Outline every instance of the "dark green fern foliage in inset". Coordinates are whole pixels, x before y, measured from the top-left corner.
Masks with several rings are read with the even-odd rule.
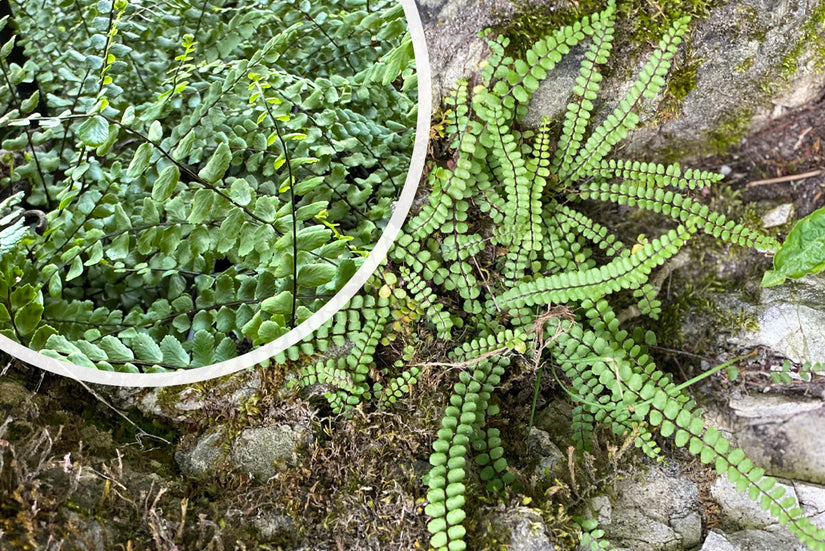
[[[661,94],[673,55],[688,27],[688,19],[677,20],[640,71],[628,93],[602,115],[593,115],[603,66],[612,48],[615,9],[612,2],[607,9],[540,39],[520,60],[506,57],[503,39],[487,41],[490,54],[468,81],[461,81],[446,101],[451,156],[428,167],[429,201],[409,220],[391,252],[389,265],[372,280],[353,307],[366,306],[360,316],[345,312],[323,330],[321,338],[302,352],[314,354],[332,350],[330,341],[359,326],[362,332],[351,339],[353,348],[339,360],[323,360],[303,372],[299,386],[324,379],[331,387],[326,394],[335,412],[344,412],[372,395],[398,388],[423,374],[422,366],[459,372],[432,449],[426,509],[432,549],[454,551],[466,549],[465,505],[478,479],[494,492],[512,480],[505,457],[506,443],[486,422],[497,410],[495,390],[519,355],[534,365],[552,366],[575,402],[572,439],[581,450],[589,449],[596,425],[606,426],[619,436],[634,435],[636,446],[655,460],[663,459],[659,438],[669,438],[724,474],[814,549],[825,549],[825,533],[807,519],[798,503],[703,420],[701,411],[685,389],[657,367],[649,349],[657,341],[653,332],[623,330],[610,300],[619,291],[638,300],[638,310],[654,317],[661,311],[650,275],[699,231],[731,243],[768,250],[778,247],[773,239],[713,212],[687,195],[720,180],[722,175],[670,165],[611,158],[612,149],[638,124],[640,104]],[[562,57],[579,43],[588,46],[557,137],[549,120],[536,130],[519,126],[531,96]],[[634,206],[671,219],[674,229],[627,247],[605,225],[587,216],[594,201]],[[416,349],[393,363],[371,346],[381,315],[387,317],[383,344]],[[595,550],[609,547],[594,522],[583,523],[582,543]],[[439,350],[449,351],[441,362],[430,361]],[[420,343],[423,328],[434,346]],[[368,359],[369,370],[357,362]]]
[[[7,60],[9,48],[0,50],[0,136],[8,171],[2,172],[0,190],[26,187],[26,202],[49,219],[43,234],[23,230],[20,217],[0,219],[0,304],[9,313],[0,318],[1,333],[45,354],[85,367],[130,372],[156,372],[214,364],[279,337],[312,315],[350,279],[381,235],[406,176],[412,149],[417,109],[415,64],[402,6],[393,0],[366,3],[354,0],[213,3],[202,1],[135,3],[122,1],[40,2],[16,9],[17,37],[29,61],[22,67]],[[40,89],[30,97],[18,97],[17,83],[33,80]],[[28,303],[15,295],[23,285]]]

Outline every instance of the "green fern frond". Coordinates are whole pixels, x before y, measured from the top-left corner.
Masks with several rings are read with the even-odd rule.
[[[430,460],[432,467],[427,476],[428,487],[426,513],[431,519],[427,526],[431,535],[430,546],[439,551],[450,551],[467,549],[464,540],[466,529],[462,524],[467,515],[464,510],[468,462],[466,456],[489,408],[489,395],[499,383],[505,367],[493,361],[485,360],[475,364],[473,371],[462,371],[450,397],[450,405],[446,408]],[[501,456],[490,465],[486,465],[483,472],[501,472],[506,466],[506,460],[502,465]],[[491,438],[488,433],[487,448],[497,450],[500,444],[494,434]]]
[[[665,85],[665,77],[670,67],[670,61],[676,52],[679,43],[687,30],[690,18],[686,16],[674,22],[673,26],[665,35],[641,71],[628,94],[620,100],[619,105],[609,114],[604,122],[593,130],[591,135],[577,154],[569,170],[559,174],[563,180],[573,180],[593,167],[598,165],[616,144],[627,136],[630,130],[634,129],[640,120],[635,110],[643,98],[655,98]]]
[[[613,4],[601,14],[601,20],[593,24],[594,30],[592,43],[583,60],[573,91],[576,100],[568,104],[560,137],[550,170],[556,174],[564,175],[568,173],[571,165],[582,143],[586,131],[602,77],[597,68],[606,63],[612,46],[613,34]]]
[[[579,212],[564,205],[554,204],[552,208],[555,218],[561,222],[563,231],[571,231],[580,235],[603,250],[605,255],[610,256],[616,256],[620,254],[629,254],[623,243],[616,238],[606,227],[596,222]]]
[[[593,182],[581,186],[580,198],[594,198],[623,205],[635,206],[658,213],[663,213],[682,223],[693,224],[707,233],[722,240],[743,246],[769,250],[779,248],[775,239],[727,219],[722,214],[712,211],[709,207],[673,191],[627,183],[612,184]]]
[[[713,172],[690,169],[683,170],[679,163],[666,165],[636,161],[615,160],[611,159],[607,160],[603,159],[595,166],[590,169],[588,176],[595,176],[606,179],[618,178],[648,186],[669,186],[680,190],[705,188],[725,178],[722,174]]]
[[[636,289],[643,285],[651,271],[669,258],[675,255],[696,230],[694,226],[681,226],[652,241],[632,255],[617,258],[602,266],[581,271],[563,272],[520,284],[502,294],[501,301],[512,307],[558,304],[587,299],[595,299],[625,289]]]

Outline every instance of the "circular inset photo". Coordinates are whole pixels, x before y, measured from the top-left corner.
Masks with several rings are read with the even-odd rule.
[[[249,367],[274,356],[308,336],[354,296],[382,260],[408,212],[424,164],[430,117],[429,77],[421,25],[414,3],[395,0],[209,0],[194,2],[130,0],[66,2],[47,0],[20,5],[1,21],[0,150],[0,349],[32,365],[86,381],[122,385],[157,386],[204,380]]]

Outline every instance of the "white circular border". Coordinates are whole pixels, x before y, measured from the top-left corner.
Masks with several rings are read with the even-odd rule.
[[[226,361],[203,367],[167,373],[130,373],[110,372],[82,367],[48,357],[0,334],[0,349],[18,359],[47,371],[88,382],[108,385],[138,387],[159,387],[194,383],[227,375],[256,365],[270,358],[302,340],[324,324],[358,292],[384,259],[404,223],[415,196],[424,165],[429,139],[432,97],[430,68],[423,27],[414,0],[398,0],[402,4],[413,44],[418,82],[418,114],[414,146],[405,183],[387,226],[370,254],[361,267],[335,296],[303,323],[277,339],[238,357]]]

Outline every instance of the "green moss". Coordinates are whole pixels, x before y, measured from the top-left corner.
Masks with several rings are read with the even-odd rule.
[[[577,3],[562,7],[552,5],[536,6],[528,0],[514,0],[515,13],[511,15],[499,13],[497,16],[500,22],[492,27],[493,34],[500,34],[508,38],[510,42],[508,48],[511,54],[520,54],[526,51],[536,42],[536,38],[544,36],[558,28],[572,23],[580,19],[584,15],[600,11],[604,6],[605,2],[598,0],[584,0]]]
[[[738,72],[743,73],[749,71],[754,65],[755,61],[753,56],[749,56],[744,60],[738,64],[737,63],[736,69]]]
[[[752,6],[747,5],[737,6],[735,11],[736,21],[736,31],[739,36],[744,36],[751,40],[755,40],[762,42],[766,39],[767,31],[767,26],[760,23],[758,10]]]
[[[688,14],[695,19],[706,17],[712,8],[722,4],[725,0],[618,0],[616,3],[619,16],[618,38],[637,46],[657,43],[664,32],[668,30],[676,19]],[[549,3],[539,6],[527,0],[514,0],[515,14],[499,15],[501,22],[493,27],[493,31],[510,39],[510,54],[522,53],[535,43],[536,39],[564,25],[570,24],[584,16],[602,10],[608,3],[604,0],[582,0],[561,6],[556,3]]]
[[[726,0],[630,0],[617,2],[619,14],[631,23],[632,27],[631,36],[638,42],[657,43],[662,35],[671,27],[675,20],[687,15],[691,16],[694,20],[706,17],[712,8],[724,4]]]
[[[662,99],[659,105],[659,116],[664,120],[677,116],[681,113],[681,109],[685,99],[690,92],[696,88],[697,84],[697,74],[698,70],[705,58],[696,58],[688,54],[686,61],[676,66],[672,70]]]
[[[732,147],[738,145],[747,134],[752,123],[753,114],[753,107],[745,105],[741,107],[736,111],[725,116],[716,127],[715,129],[708,133],[707,140],[708,152],[716,154],[724,154]]]
[[[814,10],[802,29],[802,36],[791,50],[783,58],[781,62],[782,75],[786,80],[793,76],[798,69],[800,60],[805,52],[812,52],[814,65],[819,72],[825,69],[825,3],[820,3]]]

